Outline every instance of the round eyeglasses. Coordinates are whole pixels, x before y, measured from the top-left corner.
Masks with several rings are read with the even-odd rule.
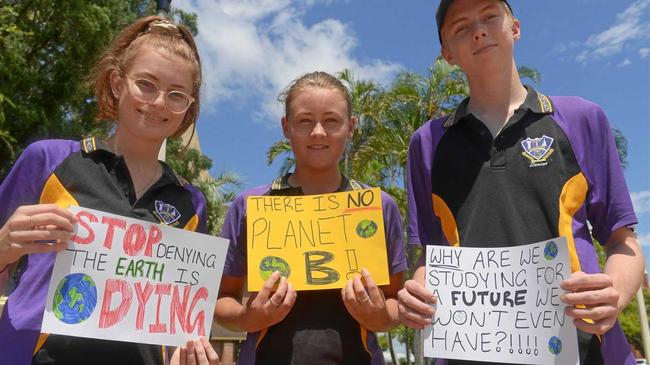
[[[150,80],[142,78],[135,79],[127,75],[125,76],[130,80],[132,85],[131,89],[134,96],[141,101],[149,103],[154,102],[158,98],[161,93],[164,94],[164,102],[168,110],[174,113],[182,113],[186,112],[195,100],[195,98],[181,91],[175,90],[161,90],[156,83]]]

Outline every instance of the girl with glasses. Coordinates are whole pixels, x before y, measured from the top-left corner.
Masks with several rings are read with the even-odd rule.
[[[0,289],[7,286],[11,291],[0,321],[0,362],[11,364],[120,364],[151,364],[182,363],[218,364],[218,357],[206,339],[191,341],[172,355],[171,350],[160,346],[45,334],[39,332],[56,251],[67,248],[76,218],[64,208],[76,205],[199,232],[206,232],[206,205],[204,196],[157,157],[162,144],[166,138],[179,136],[195,125],[199,110],[199,91],[201,83],[201,68],[199,55],[191,33],[184,27],[155,16],[140,19],[125,28],[113,41],[101,56],[88,80],[94,91],[99,110],[98,119],[115,121],[114,135],[105,140],[89,137],[82,141],[52,140],[39,141],[27,147],[0,187],[0,199],[3,203],[0,216]]]

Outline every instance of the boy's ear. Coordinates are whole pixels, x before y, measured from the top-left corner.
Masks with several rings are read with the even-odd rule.
[[[115,70],[113,70],[110,74],[110,83],[112,94],[114,98],[119,99],[120,96],[122,91],[122,82],[121,82],[123,78],[119,71]]]
[[[442,46],[441,50],[441,54],[443,58],[444,59],[451,65],[456,65],[455,61],[453,56],[446,47]]]

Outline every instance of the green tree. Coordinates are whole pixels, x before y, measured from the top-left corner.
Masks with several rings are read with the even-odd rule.
[[[178,174],[187,180],[204,193],[207,203],[208,227],[208,233],[219,236],[229,204],[235,197],[234,189],[240,187],[241,183],[241,178],[237,175],[231,172],[224,172],[215,178],[211,176],[207,173],[212,166],[212,161],[206,156],[202,154],[198,150],[184,147],[180,139],[169,139],[167,143],[167,162],[174,170]]]
[[[18,153],[32,141],[45,138],[67,138],[78,139],[92,131],[107,131],[108,124],[95,124],[96,105],[89,90],[85,89],[82,82],[102,50],[119,30],[137,18],[155,12],[155,2],[144,0],[77,0],[65,1],[43,0],[0,0],[0,83],[0,168],[0,180],[4,177],[13,164]],[[172,16],[196,31],[196,15],[173,9]]]

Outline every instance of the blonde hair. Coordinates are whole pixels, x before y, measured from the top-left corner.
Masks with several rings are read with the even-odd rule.
[[[99,112],[96,119],[101,120],[108,119],[115,120],[117,116],[117,100],[113,94],[110,82],[110,76],[113,71],[124,73],[142,47],[147,46],[164,50],[185,60],[190,67],[193,82],[191,95],[196,99],[186,112],[185,116],[179,128],[172,137],[179,137],[191,126],[195,124],[198,117],[200,107],[199,92],[202,81],[200,57],[191,32],[184,26],[175,24],[160,16],[149,16],[138,19],[120,32],[105,50],[96,64],[87,80],[87,84],[93,91],[99,107]]]
[[[328,73],[320,71],[316,71],[302,75],[294,80],[293,80],[289,86],[279,95],[278,100],[284,104],[285,117],[289,118],[289,110],[291,102],[295,99],[296,95],[307,88],[320,88],[337,90],[343,95],[346,101],[348,111],[347,114],[349,119],[352,115],[352,100],[350,90],[336,77]]]

